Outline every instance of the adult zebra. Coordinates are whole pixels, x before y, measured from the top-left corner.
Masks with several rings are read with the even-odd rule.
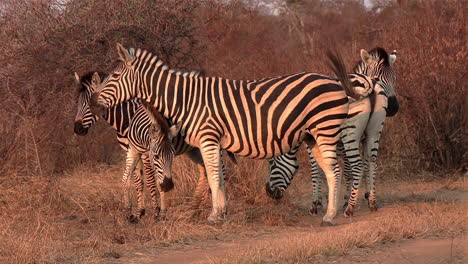
[[[226,201],[223,179],[220,175],[220,152],[221,148],[241,156],[259,159],[271,158],[288,152],[294,146],[307,137],[316,143],[313,149],[326,175],[330,187],[329,206],[322,223],[329,226],[336,214],[340,175],[336,157],[336,144],[339,138],[340,126],[346,117],[348,110],[348,100],[345,89],[351,94],[351,87],[344,68],[340,68],[338,74],[342,84],[334,78],[312,73],[301,73],[250,81],[238,81],[212,77],[196,78],[184,76],[170,69],[156,56],[145,50],[132,48],[128,50],[118,43],[117,48],[121,62],[93,95],[91,109],[92,113],[100,113],[106,109],[136,97],[155,107],[162,115],[176,123],[182,123],[181,131],[186,134],[185,141],[189,144],[200,148],[206,168],[212,196],[212,212],[208,218],[209,222],[218,222],[226,213]],[[366,96],[370,90],[362,95]]]
[[[375,180],[376,162],[380,137],[383,127],[385,117],[395,115],[398,110],[398,103],[395,89],[396,75],[392,67],[397,55],[396,50],[389,54],[382,48],[377,47],[368,52],[361,49],[361,59],[354,68],[354,73],[367,75],[378,79],[379,83],[371,96],[352,103],[351,102],[347,120],[342,125],[341,141],[350,144],[348,149],[341,147],[345,162],[345,177],[347,184],[347,191],[345,207],[345,216],[351,216],[357,200],[359,186],[362,176],[361,165],[362,161],[359,151],[359,143],[363,141],[364,153],[364,171],[367,177],[367,190],[366,197],[371,211],[377,211],[374,178]],[[271,197],[276,199],[281,198],[285,190],[289,185],[298,168],[293,166],[276,174],[276,178],[269,178],[267,184],[267,190]],[[311,213],[316,214],[321,204],[321,185],[320,170],[310,148],[308,148],[312,169],[313,199]],[[286,162],[290,164],[297,162],[295,154],[297,148],[292,155],[284,155],[289,158]]]
[[[78,97],[77,112],[75,117],[74,132],[79,135],[86,135],[90,127],[101,117],[116,131],[117,139],[121,147],[126,153],[129,149],[129,144],[128,135],[130,122],[138,111],[141,113],[135,122],[139,122],[149,124],[150,119],[146,114],[139,99],[130,100],[126,102],[110,108],[101,115],[95,115],[91,113],[89,105],[91,96],[101,82],[102,73],[90,72],[80,77],[76,72],[75,75],[76,81],[79,86],[78,93]],[[187,154],[190,159],[196,163],[200,174],[195,193],[194,206],[196,209],[202,198],[202,194],[206,180],[206,173],[201,155],[198,149],[190,146],[184,142],[183,136],[180,134],[171,141],[175,147],[175,151],[176,155]],[[153,201],[154,207],[158,208],[156,188],[154,185],[155,180],[154,176],[155,172],[151,167],[150,160],[147,155],[141,155],[141,160],[138,164],[140,171],[140,175],[143,176],[143,167],[145,170],[146,179]],[[130,220],[138,219],[145,214],[144,198],[143,191],[143,178],[134,173],[134,183],[137,191],[138,209],[136,215],[132,214],[128,215]],[[164,192],[160,192],[161,207],[163,214],[165,206]],[[204,74],[201,72],[193,71],[185,74],[194,77]],[[128,197],[129,193],[129,188],[124,189],[124,197]],[[172,185],[166,181],[168,187]]]

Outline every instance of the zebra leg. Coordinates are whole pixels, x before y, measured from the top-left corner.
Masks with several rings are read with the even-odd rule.
[[[199,175],[196,187],[194,192],[192,204],[192,208],[196,211],[200,210],[200,206],[205,200],[209,199],[209,187],[207,183],[207,179],[205,167],[199,148],[195,148],[186,153],[186,154],[193,162],[197,164],[198,172],[199,170]]]
[[[146,179],[146,184],[150,192],[151,197],[154,211],[155,213],[155,218],[161,217],[164,213],[166,209],[165,204],[165,200],[164,196],[165,194],[160,188],[159,184],[156,184],[156,172],[151,165],[150,158],[146,155],[142,155],[142,158],[145,169]],[[159,192],[159,197],[160,203],[158,200],[158,194]],[[160,207],[159,202],[161,205]]]
[[[346,209],[348,205],[349,194],[351,193],[352,183],[353,178],[352,177],[352,169],[351,165],[349,161],[346,157],[344,153],[344,152],[343,148],[342,150],[338,152],[344,157],[344,174],[346,186],[346,190],[344,195],[344,199],[345,201],[343,205],[343,210],[347,210]]]
[[[377,159],[379,147],[379,142],[381,133],[383,129],[386,112],[384,111],[379,111],[372,114],[371,119],[367,128],[366,129],[366,139],[364,142],[364,154],[366,167],[367,187],[367,191],[365,196],[368,201],[368,204],[371,212],[376,212],[378,207],[377,204],[376,195],[375,178],[377,166]]]
[[[337,162],[336,155],[336,144],[332,144],[325,142],[321,142],[321,138],[319,137],[316,145],[311,149],[318,163],[324,172],[326,176],[329,190],[327,212],[322,221],[322,226],[329,226],[333,225],[332,220],[336,216],[338,204],[338,194],[340,190],[341,179],[340,170]]]
[[[136,219],[140,219],[145,213],[145,205],[143,188],[144,184],[144,178],[145,178],[143,170],[143,157],[141,157],[141,158],[138,162],[137,167],[139,174],[135,173],[133,173],[134,184],[137,191],[137,203],[138,207],[137,212]]]
[[[267,180],[266,187],[266,191],[269,197],[277,200],[281,199],[284,195],[285,190],[287,189],[295,175],[299,167],[299,164],[297,159],[296,154],[301,144],[299,144],[293,148],[287,153],[283,155],[269,159],[269,174]]]
[[[127,152],[126,165],[125,171],[122,180],[124,196],[124,207],[127,212],[125,212],[129,215],[127,215],[129,221],[133,222],[136,220],[132,214],[130,197],[129,188],[129,176],[133,174],[137,163],[140,159],[140,154],[131,147],[130,147]]]
[[[208,199],[209,199],[209,187],[207,183],[207,179],[205,167],[203,163],[201,164],[197,164],[197,167],[199,172],[199,176],[196,187],[194,193],[194,198],[192,204],[192,208],[197,211],[199,210],[202,203]]]
[[[322,179],[321,179],[323,171],[322,172],[313,154],[312,147],[314,147],[307,144],[307,150],[309,155],[309,159],[311,164],[311,175],[313,191],[312,194],[312,206],[309,212],[311,215],[315,215],[319,213],[317,212],[323,208],[322,199],[322,191],[321,189]]]
[[[209,185],[211,190],[212,198],[212,211],[208,218],[208,222],[212,223],[216,223],[223,219],[226,213],[226,198],[224,188],[224,180],[221,174],[220,169],[221,164],[219,143],[210,139],[202,141],[200,148],[205,165],[207,173]]]
[[[347,194],[349,194],[349,198],[344,214],[345,217],[353,216],[355,206],[356,206],[358,198],[360,184],[363,173],[363,164],[360,152],[360,140],[369,121],[369,113],[361,113],[351,118],[347,119],[342,126],[343,128],[341,134],[341,141],[343,145],[343,155],[345,162],[345,176],[347,184]],[[352,178],[352,184],[351,191],[349,191],[350,184],[349,184]]]

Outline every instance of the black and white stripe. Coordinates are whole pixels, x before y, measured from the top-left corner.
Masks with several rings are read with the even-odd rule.
[[[75,73],[75,77],[79,86],[78,97],[78,105],[75,120],[74,132],[79,135],[86,135],[90,127],[101,117],[115,130],[119,144],[127,153],[129,149],[129,141],[128,137],[130,124],[137,112],[139,113],[137,118],[133,121],[135,124],[142,123],[146,124],[145,130],[148,131],[150,120],[141,104],[139,99],[130,100],[126,102],[110,108],[105,111],[101,116],[92,114],[89,106],[91,95],[100,83],[101,79],[102,73],[89,72],[81,77]],[[137,191],[138,209],[137,217],[141,217],[145,211],[143,189],[143,168],[145,171],[146,179],[152,198],[154,207],[159,209],[156,190],[161,187],[156,185],[155,172],[150,165],[151,159],[145,154],[141,154],[141,162],[136,165],[139,169],[141,177],[134,173],[134,183]],[[203,197],[201,197],[202,191],[206,182],[206,173],[201,155],[198,149],[186,144],[183,137],[180,134],[172,139],[176,155],[187,154],[197,165],[200,175],[195,193],[195,197],[194,206],[197,207]],[[166,205],[163,192],[160,192],[160,198],[161,208],[164,213]],[[197,76],[202,73],[194,71],[186,75]],[[128,187],[124,192],[125,197],[130,196]],[[135,135],[134,143],[143,137]],[[166,179],[166,187],[171,185]],[[126,202],[128,208],[130,203]],[[140,145],[140,150],[142,143],[135,145]],[[149,149],[149,145],[145,148]],[[162,178],[161,182],[165,182]],[[133,214],[129,215],[133,218]]]
[[[351,103],[347,120],[342,124],[341,140],[342,144],[337,145],[344,158],[344,172],[347,189],[345,198],[346,202],[345,216],[353,215],[353,209],[356,204],[359,184],[364,171],[367,177],[367,190],[366,197],[369,201],[370,211],[376,211],[375,186],[374,181],[379,140],[383,127],[385,116],[393,116],[398,110],[398,104],[395,91],[396,74],[391,67],[396,59],[396,50],[389,54],[382,48],[377,47],[369,52],[361,49],[361,60],[354,68],[354,74],[360,74],[378,81],[374,88],[374,93],[368,97]],[[322,205],[320,169],[310,148],[308,148],[312,169],[313,199],[311,213],[315,214]],[[276,188],[272,190],[281,189],[281,195],[289,184],[296,171],[292,169],[286,173],[277,175],[274,182],[270,179],[269,184]],[[363,144],[364,161],[362,161],[359,145],[362,140]],[[291,155],[285,163],[291,163],[296,160],[295,155]],[[352,82],[354,86],[360,83]],[[273,183],[281,183],[274,186]]]
[[[118,49],[121,62],[111,75],[104,81],[98,92],[93,94],[91,110],[96,113],[136,97],[155,107],[162,115],[176,123],[181,123],[186,142],[191,145],[200,148],[206,168],[212,196],[213,208],[208,221],[219,221],[226,212],[226,201],[223,178],[220,174],[220,148],[241,156],[260,159],[275,157],[288,152],[304,139],[314,143],[313,153],[321,157],[319,161],[327,177],[330,188],[328,211],[323,220],[323,224],[330,224],[336,214],[340,177],[339,167],[336,158],[336,147],[339,137],[340,127],[348,112],[348,99],[344,88],[351,89],[347,85],[342,86],[335,78],[313,73],[301,73],[250,81],[240,81],[211,77],[196,78],[188,77],[169,69],[166,65],[150,52],[139,49],[126,49],[119,44]],[[348,83],[346,71],[340,68],[339,77],[343,84]]]

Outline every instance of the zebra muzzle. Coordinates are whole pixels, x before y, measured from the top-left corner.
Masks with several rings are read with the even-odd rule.
[[[88,130],[88,128],[86,128],[83,126],[81,121],[76,121],[74,124],[74,133],[76,133],[78,135],[83,136],[87,134]]]
[[[388,98],[387,112],[386,116],[388,117],[392,117],[393,116],[398,112],[399,108],[399,104],[397,99],[396,96],[392,96]]]
[[[162,184],[161,182],[160,185],[161,189],[163,192],[167,192],[173,189],[174,188],[174,184],[172,178],[164,177]]]
[[[273,199],[278,200],[282,198],[283,198],[284,194],[284,190],[282,190],[278,188],[272,189],[269,183],[267,181],[265,188],[266,186],[266,192],[269,197]]]

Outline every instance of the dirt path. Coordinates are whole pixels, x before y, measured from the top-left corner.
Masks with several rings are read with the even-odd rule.
[[[364,212],[350,219],[342,218],[337,219],[337,227],[318,227],[320,218],[310,227],[289,227],[270,234],[257,235],[249,238],[242,238],[231,236],[214,240],[205,241],[183,246],[173,246],[166,248],[152,248],[140,249],[127,254],[123,257],[107,263],[156,263],[160,264],[209,263],[214,259],[219,259],[237,252],[242,252],[247,249],[259,247],[270,241],[277,241],[286,237],[304,236],[311,232],[339,232],[351,222],[373,222],[378,221],[379,216],[386,216],[398,208],[387,208],[380,210],[378,215],[370,215]],[[345,256],[327,256],[318,257],[319,263],[345,263],[356,264],[360,263],[393,264],[402,264],[407,263],[415,264],[464,263],[464,256],[468,254],[468,243],[464,237],[460,236],[455,238],[439,238],[403,240],[394,243],[378,244],[372,247],[351,249]]]
[[[302,219],[307,219],[307,224],[298,226],[279,226],[268,233],[259,233],[253,232],[249,238],[238,234],[225,234],[221,233],[214,239],[194,242],[189,245],[173,244],[168,247],[150,247],[134,249],[127,249],[121,258],[110,260],[105,263],[156,263],[160,264],[197,263],[218,263],[225,258],[248,251],[269,247],[275,243],[287,243],[287,238],[304,237],[311,233],[338,234],[358,222],[367,228],[380,224],[383,219],[392,219],[401,208],[403,204],[393,203],[397,200],[401,202],[423,201],[435,199],[459,201],[464,204],[468,199],[466,190],[435,189],[437,190],[428,190],[424,196],[413,193],[406,195],[391,194],[394,200],[376,213],[369,213],[366,207],[356,211],[355,216],[351,218],[337,217],[335,227],[319,227],[321,217],[311,217],[305,214]],[[456,237],[434,237],[428,238],[423,235],[419,236],[414,239],[401,240],[396,242],[377,243],[369,247],[345,249],[345,255],[339,253],[326,256],[316,256],[314,263],[345,263],[356,264],[360,263],[381,264],[420,264],[465,263],[464,258],[468,253],[468,243],[463,233],[458,233]]]
[[[362,249],[354,249],[345,256],[335,256],[323,257],[319,259],[319,263],[341,263],[356,264],[361,263],[374,264],[421,264],[464,263],[464,257],[468,255],[468,241],[461,237],[456,238],[430,239],[418,239],[408,240]],[[149,252],[142,251],[134,253],[112,263],[157,263],[161,264],[204,263],[209,263],[212,258],[220,258],[234,251],[240,251],[244,248],[255,246],[256,242],[263,242],[267,239],[272,237],[267,237],[251,239],[242,239],[229,242],[222,241],[216,242],[209,242],[199,247],[193,246],[176,250],[164,250]]]

